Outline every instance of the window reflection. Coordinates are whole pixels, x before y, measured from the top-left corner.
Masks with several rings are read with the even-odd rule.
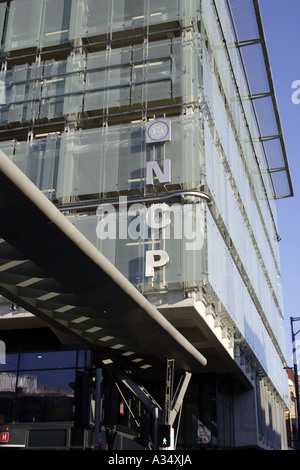
[[[15,370],[17,369],[18,363],[18,354],[7,354],[6,357],[6,363],[4,364],[0,364],[0,371]]]
[[[17,398],[16,421],[21,422],[72,421],[72,406],[73,390],[69,387],[69,383],[74,380],[75,369],[68,370],[32,371],[29,373],[20,373],[17,385]]]
[[[0,375],[0,424],[8,423],[13,421],[14,402],[17,376],[16,372],[2,372]]]
[[[76,367],[76,351],[63,351],[61,352],[31,353],[27,353],[21,354],[20,359],[20,369],[42,369],[70,367]]]
[[[90,364],[91,351],[55,351],[49,352],[14,354],[7,354],[6,364],[1,365],[0,374],[0,424],[15,422],[61,422],[73,420],[73,400],[74,392],[70,385],[75,379],[76,368],[82,368]]]

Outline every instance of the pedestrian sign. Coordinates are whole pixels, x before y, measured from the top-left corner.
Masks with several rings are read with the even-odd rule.
[[[170,425],[166,425],[162,424],[164,425],[159,425],[159,447],[170,447],[171,443],[171,427]]]

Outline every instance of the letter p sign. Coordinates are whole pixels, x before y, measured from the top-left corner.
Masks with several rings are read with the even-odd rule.
[[[162,266],[166,265],[169,261],[169,256],[166,251],[162,250],[151,250],[146,252],[146,261],[145,276],[148,277],[153,277],[154,275],[154,268],[162,267]]]

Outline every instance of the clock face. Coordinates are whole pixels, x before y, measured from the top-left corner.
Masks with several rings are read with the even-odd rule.
[[[166,122],[162,121],[161,122],[157,121],[150,125],[148,129],[148,134],[150,138],[151,139],[157,141],[163,140],[168,134],[169,132],[169,127]]]

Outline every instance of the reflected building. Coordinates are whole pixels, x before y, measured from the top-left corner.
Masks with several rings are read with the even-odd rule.
[[[208,361],[202,372],[193,375],[183,402],[181,420],[178,426],[177,449],[242,448],[282,449],[287,447],[284,416],[289,406],[288,382],[283,367],[285,361],[284,316],[280,281],[279,238],[276,215],[276,200],[294,195],[266,47],[258,0],[161,0],[104,0],[69,0],[12,0],[0,3],[0,30],[2,37],[0,85],[0,149],[38,188],[41,192],[132,284]],[[9,288],[9,271],[4,270],[0,282],[0,293],[19,304],[21,310],[12,313],[4,298],[1,309],[0,331],[7,348],[7,357],[32,353],[65,354],[60,365],[54,361],[39,369],[37,388],[51,374],[67,371],[68,382],[56,383],[66,400],[57,416],[33,418],[43,423],[41,434],[59,415],[68,423],[57,439],[69,446],[71,429],[69,393],[76,371],[94,363],[96,352],[80,343],[83,331],[99,335],[100,327],[90,325],[87,317],[74,318],[68,310],[56,315],[56,328],[25,312],[28,298],[36,295],[34,282],[20,285],[18,293]],[[125,418],[120,411],[120,403],[128,402],[111,385],[108,374],[105,425],[113,425],[127,435],[125,446],[133,445],[133,423],[126,407]],[[33,359],[23,370],[19,363],[0,365],[6,374],[35,373],[37,365]],[[16,381],[14,401],[5,402],[11,420],[17,420],[19,385]],[[82,355],[92,354],[79,365],[75,360],[68,366],[67,354]],[[73,321],[70,338],[58,330]],[[162,385],[144,382],[156,396]],[[0,394],[0,404],[8,400],[5,389]],[[19,343],[12,341],[12,334],[17,327]],[[46,341],[36,341],[35,331]],[[111,344],[112,349],[122,348],[122,344]],[[41,291],[38,299],[49,301]],[[108,346],[113,337],[105,336]],[[50,308],[45,302],[44,316]],[[74,332],[79,335],[72,343]]]

